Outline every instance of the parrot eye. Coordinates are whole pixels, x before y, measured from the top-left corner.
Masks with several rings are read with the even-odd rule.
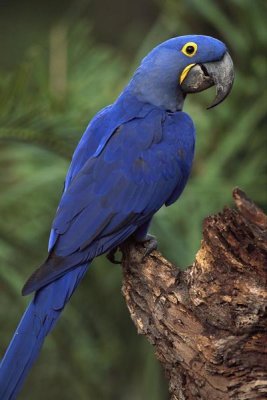
[[[197,50],[197,44],[193,42],[190,42],[186,43],[183,47],[181,51],[182,51],[182,53],[189,57],[190,57],[194,56]]]

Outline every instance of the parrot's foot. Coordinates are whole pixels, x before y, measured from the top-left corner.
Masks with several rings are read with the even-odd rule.
[[[143,260],[148,256],[155,250],[157,250],[158,246],[158,243],[156,237],[152,235],[148,234],[142,239],[140,239],[136,242],[141,243],[142,243],[145,249],[142,259]]]
[[[116,260],[115,255],[118,250],[118,247],[115,247],[115,248],[111,250],[107,253],[106,257],[111,263],[116,264],[122,264],[122,259],[120,260]]]
[[[155,250],[157,250],[158,244],[156,237],[152,235],[148,234],[143,238],[135,238],[136,243],[142,244],[144,248],[144,253],[142,257],[142,261],[148,256]],[[117,261],[115,256],[118,250],[119,250],[119,245],[111,250],[106,254],[106,257],[111,263],[116,264],[122,264],[122,259],[118,260]]]

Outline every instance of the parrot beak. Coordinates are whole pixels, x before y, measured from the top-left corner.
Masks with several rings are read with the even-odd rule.
[[[210,87],[215,85],[216,89],[216,94],[215,98],[212,103],[208,108],[209,109],[216,106],[224,100],[229,94],[231,90],[233,84],[234,78],[234,71],[233,62],[228,52],[226,52],[223,57],[220,61],[212,62],[201,64],[192,64],[185,74],[183,70],[180,80],[180,84],[183,92],[188,93],[194,93],[202,91]]]

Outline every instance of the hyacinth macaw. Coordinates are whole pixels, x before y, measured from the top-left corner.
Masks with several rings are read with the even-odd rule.
[[[47,259],[29,278],[22,290],[23,296],[35,292],[34,297],[24,314],[0,365],[0,400],[15,399],[33,363],[37,357],[46,336],[55,325],[63,309],[86,272],[89,264],[99,255],[111,251],[131,236],[137,241],[147,243],[149,250],[150,237],[147,232],[153,215],[164,205],[168,206],[177,200],[184,188],[189,176],[194,155],[195,131],[192,120],[182,109],[186,94],[200,91],[215,85],[217,94],[210,108],[224,100],[231,90],[234,76],[232,60],[224,43],[209,36],[189,35],[170,39],[154,48],[143,60],[126,87],[115,102],[102,110],[91,120],[74,153],[66,178],[64,191],[52,225]]]

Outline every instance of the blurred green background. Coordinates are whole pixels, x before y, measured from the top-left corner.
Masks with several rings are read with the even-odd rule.
[[[201,224],[204,217],[231,203],[231,189],[237,185],[262,206],[266,207],[266,119],[266,53],[267,33],[265,1],[235,0],[220,1],[208,0],[137,0],[133,1],[113,0],[70,0],[38,2],[31,0],[0,0],[0,279],[1,298],[0,309],[0,356],[1,358],[28,300],[20,296],[21,287],[26,279],[45,257],[50,226],[62,189],[63,181],[73,149],[92,116],[102,107],[115,100],[143,56],[156,44],[172,36],[193,33],[213,35],[227,43],[236,67],[236,80],[232,94],[221,106],[210,111],[205,109],[213,95],[213,90],[188,97],[185,108],[193,117],[197,128],[197,149],[193,172],[189,183],[179,202],[170,208],[161,210],[156,217],[151,232],[157,235],[162,253],[182,268],[192,263],[201,239]],[[167,387],[160,367],[154,358],[152,347],[142,337],[138,337],[129,316],[121,294],[121,269],[102,257],[95,261],[91,269],[70,302],[52,335],[47,339],[40,357],[34,367],[19,398],[23,400],[73,399],[84,400],[164,400],[168,398]]]

